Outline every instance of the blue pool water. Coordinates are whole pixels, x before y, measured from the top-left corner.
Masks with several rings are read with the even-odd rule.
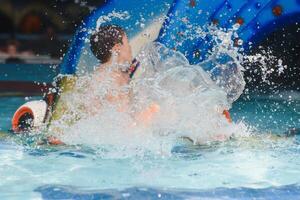
[[[235,122],[242,120],[248,125],[256,128],[256,135],[245,138],[237,138],[224,143],[198,146],[183,144],[174,147],[171,156],[160,156],[148,154],[132,156],[104,156],[102,148],[94,149],[82,146],[51,147],[47,146],[34,146],[29,137],[13,136],[7,133],[1,135],[0,144],[0,199],[59,199],[207,199],[300,199],[300,181],[300,141],[299,137],[272,139],[269,133],[280,134],[292,127],[300,127],[300,104],[299,93],[283,93],[275,96],[265,95],[252,95],[250,99],[242,98],[234,104],[231,112]],[[25,98],[17,97],[0,98],[0,126],[2,131],[10,129],[10,120],[13,113],[18,106],[25,102]]]
[[[57,76],[58,72],[59,72],[59,68],[57,65],[45,64],[1,64],[0,67],[1,74],[0,75],[0,81],[33,81],[43,83],[43,82],[50,83],[52,82],[54,77]],[[26,74],[26,76],[23,75]]]

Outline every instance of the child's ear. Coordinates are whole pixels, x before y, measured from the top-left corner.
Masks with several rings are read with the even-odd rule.
[[[112,51],[119,53],[121,48],[121,45],[119,44],[115,44],[112,49]]]

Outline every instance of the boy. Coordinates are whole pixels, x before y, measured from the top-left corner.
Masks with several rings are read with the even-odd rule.
[[[129,86],[130,79],[137,67],[138,66],[136,62],[132,64],[132,54],[131,47],[128,40],[127,36],[125,32],[121,27],[114,25],[107,25],[105,26],[101,26],[97,31],[92,34],[90,38],[91,50],[95,56],[101,63],[99,67],[93,75],[93,80],[96,80],[98,84],[105,79],[110,78],[111,80],[108,91],[105,98],[109,103],[116,105],[119,111],[126,111],[130,102],[131,95],[129,91],[123,89]],[[158,104],[152,104],[141,113],[135,114],[134,118],[139,122],[146,124],[150,122],[154,113],[158,112],[159,108]],[[96,109],[101,109],[101,103],[99,99],[95,99],[95,104]],[[98,87],[102,86],[96,85]]]
[[[129,91],[123,89],[129,86],[130,79],[137,67],[137,62],[132,63],[132,55],[131,48],[126,33],[121,27],[114,25],[102,26],[90,36],[90,47],[93,54],[100,61],[100,65],[92,75],[92,83],[88,88],[88,92],[91,93],[92,99],[86,100],[89,106],[86,109],[87,113],[93,115],[102,110],[103,103],[103,100],[117,107],[120,112],[128,111],[131,95]],[[151,104],[150,106],[140,113],[135,113],[133,116],[137,123],[135,124],[147,125],[152,119],[155,113],[159,112],[159,106],[156,104]],[[104,87],[105,82],[108,78],[110,81],[105,94],[104,99],[101,99],[94,94],[100,87]],[[50,136],[52,137],[48,137],[48,143],[55,145],[64,144],[58,138]]]

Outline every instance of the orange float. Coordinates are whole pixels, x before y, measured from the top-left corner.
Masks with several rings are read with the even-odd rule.
[[[22,106],[15,112],[13,117],[12,120],[12,129],[15,133],[19,133],[21,130],[21,125],[22,121],[24,121],[27,116],[29,120],[31,118],[33,121],[34,117],[33,112],[30,108],[26,106]]]

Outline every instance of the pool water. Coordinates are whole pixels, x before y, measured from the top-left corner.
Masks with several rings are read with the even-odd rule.
[[[195,146],[183,142],[173,147],[171,156],[161,156],[149,154],[123,157],[119,156],[104,156],[103,151],[100,147],[96,149],[85,146],[67,146],[63,147],[37,146],[27,141],[29,137],[19,136],[14,136],[9,133],[1,134],[0,145],[0,199],[54,199],[208,199],[300,199],[300,136],[284,137],[284,132],[294,127],[300,127],[300,94],[296,92],[283,92],[277,95],[256,95],[244,96],[234,103],[233,107],[230,111],[235,122],[242,121],[256,130],[254,136],[243,138],[235,138],[226,142]],[[0,129],[6,132],[10,127],[10,121],[14,111],[28,99],[21,97],[7,97],[0,100]],[[273,137],[277,134],[283,137]]]
[[[1,72],[0,77],[0,81],[32,81],[43,83],[43,82],[50,83],[52,82],[54,77],[57,76],[58,72],[59,72],[59,68],[57,65],[45,64],[1,64],[0,67]],[[26,76],[23,75],[26,74]]]

